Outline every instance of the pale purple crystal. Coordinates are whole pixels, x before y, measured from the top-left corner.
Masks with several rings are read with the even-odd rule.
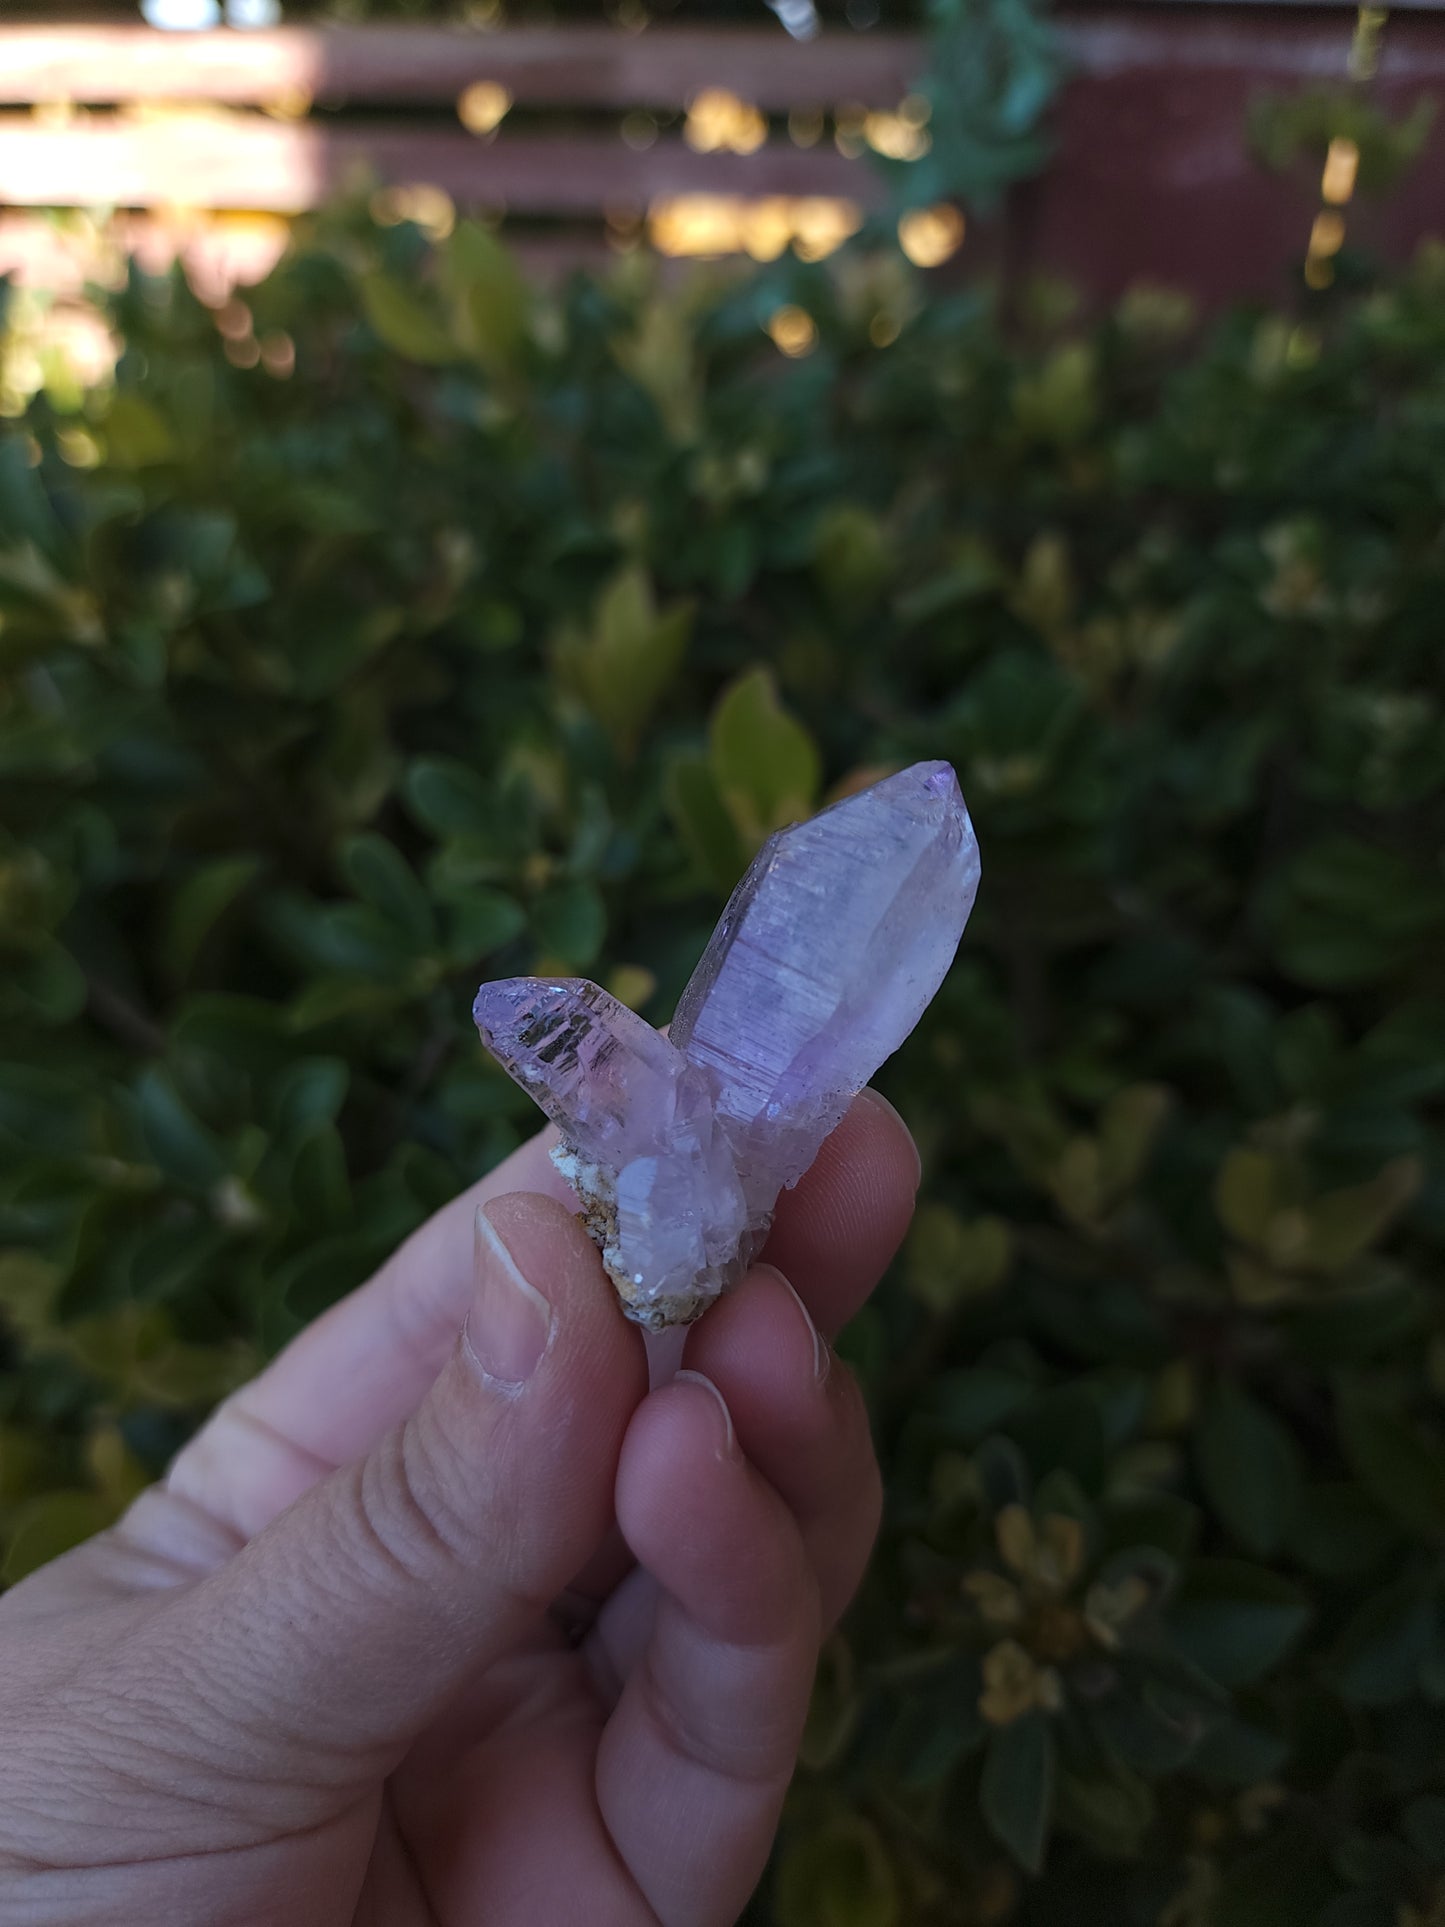
[[[740,883],[678,1005],[668,1040],[597,986],[581,980],[516,979],[482,986],[473,1013],[488,1047],[563,1131],[555,1159],[573,1183],[628,1315],[655,1329],[694,1318],[745,1271],[766,1236],[779,1190],[797,1182],[855,1094],[913,1029],[950,967],[980,878],[977,845],[954,773],[945,762],[913,766],[769,839]]]

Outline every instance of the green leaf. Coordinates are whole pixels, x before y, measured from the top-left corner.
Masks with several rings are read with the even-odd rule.
[[[985,1755],[980,1790],[980,1808],[992,1833],[1027,1872],[1041,1873],[1053,1812],[1056,1771],[1054,1737],[1047,1717],[1034,1710],[997,1731],[990,1738]]]
[[[1345,989],[1377,982],[1403,968],[1428,943],[1437,943],[1445,927],[1445,885],[1404,853],[1345,835],[1321,838],[1276,875],[1264,895],[1263,916],[1281,967],[1301,984],[1324,989]]]
[[[493,827],[498,807],[484,779],[468,765],[447,757],[421,757],[409,765],[404,781],[405,798],[420,824],[441,836],[485,833]]]
[[[617,573],[600,593],[588,634],[567,630],[559,637],[555,651],[559,671],[623,752],[631,756],[662,696],[681,668],[693,619],[693,604],[679,601],[659,614],[648,572],[633,563]]]
[[[164,1073],[157,1068],[143,1072],[135,1091],[139,1121],[150,1153],[164,1174],[183,1186],[208,1188],[218,1183],[227,1173],[227,1162],[217,1141],[199,1119],[187,1108]]]
[[[1227,1229],[1243,1242],[1257,1246],[1264,1240],[1269,1224],[1279,1205],[1283,1182],[1283,1173],[1276,1159],[1256,1150],[1239,1148],[1230,1152],[1220,1169],[1215,1186],[1215,1206],[1221,1220]]]
[[[903,1917],[898,1884],[885,1844],[872,1824],[860,1817],[845,1814],[786,1846],[780,1858],[776,1886],[775,1915],[778,1927],[901,1927]]]
[[[1434,1645],[1441,1620],[1433,1586],[1412,1575],[1366,1600],[1351,1617],[1339,1637],[1331,1659],[1331,1671],[1344,1698],[1357,1705],[1380,1706],[1402,1703],[1418,1694],[1420,1672]]]
[[[1379,1565],[1399,1538],[1395,1524],[1359,1485],[1343,1481],[1312,1486],[1302,1492],[1288,1540],[1290,1555],[1311,1572],[1330,1578],[1361,1576]]]
[[[353,1213],[345,1147],[339,1133],[329,1123],[314,1126],[298,1147],[291,1171],[291,1198],[307,1236],[314,1237],[323,1232],[343,1229],[351,1220]]]
[[[382,342],[405,359],[421,363],[444,364],[458,359],[459,347],[428,306],[404,286],[377,270],[364,275],[359,286],[367,319]]]
[[[1224,1559],[1196,1560],[1169,1609],[1166,1620],[1176,1651],[1222,1685],[1244,1685],[1267,1674],[1299,1639],[1311,1617],[1310,1603],[1293,1585],[1266,1569]]]
[[[923,1789],[941,1784],[963,1760],[980,1748],[990,1731],[977,1706],[983,1681],[977,1657],[966,1652],[953,1658],[943,1672],[932,1672],[916,1691],[905,1695],[886,1745],[886,1757],[907,1789]]]
[[[63,532],[39,473],[32,460],[27,439],[16,426],[7,425],[6,431],[0,438],[0,521],[10,542],[31,544],[42,553],[57,552],[64,539]]]
[[[421,933],[402,926],[368,903],[317,904],[301,898],[281,897],[267,903],[265,913],[272,932],[286,948],[308,964],[324,969],[367,976],[385,982],[396,982],[419,955],[418,939]]]
[[[511,253],[493,232],[472,221],[459,221],[447,245],[444,261],[445,281],[460,310],[459,338],[481,363],[494,369],[508,369],[516,362],[527,335],[531,298],[529,288]]]
[[[282,1139],[304,1134],[317,1125],[334,1123],[340,1113],[348,1087],[350,1071],[345,1060],[333,1057],[300,1058],[287,1067],[270,1090],[270,1112],[276,1135]]]
[[[1110,1197],[1121,1197],[1131,1191],[1141,1176],[1159,1132],[1173,1102],[1172,1094],[1162,1086],[1147,1083],[1128,1086],[1112,1096],[1101,1114],[1098,1132],[1103,1180]]]
[[[710,757],[712,773],[743,839],[755,848],[771,832],[810,814],[821,776],[820,756],[810,735],[781,705],[771,672],[760,667],[739,678],[725,691],[714,710],[710,726]]]
[[[540,894],[532,905],[532,922],[540,944],[573,968],[581,969],[592,963],[600,950],[606,931],[606,911],[601,895],[596,886],[588,882],[576,880],[551,887]]]
[[[851,1651],[842,1636],[836,1633],[824,1644],[816,1673],[805,1730],[799,1749],[799,1760],[805,1771],[820,1772],[835,1764],[843,1754],[857,1725],[860,1703]]]
[[[877,517],[859,505],[839,503],[828,510],[820,520],[814,539],[814,567],[830,604],[837,615],[855,622],[875,608],[892,569],[892,551],[886,534]]]
[[[1222,1381],[1206,1403],[1195,1439],[1196,1461],[1202,1486],[1213,1510],[1244,1549],[1262,1559],[1273,1555],[1289,1534],[1298,1504],[1301,1482],[1300,1455],[1291,1434],[1273,1414],[1230,1381]]]
[[[945,1315],[971,1298],[985,1296],[997,1290],[1008,1273],[1013,1254],[1013,1232],[1004,1220],[986,1216],[967,1223],[947,1205],[928,1200],[919,1205],[910,1230],[906,1251],[906,1275],[912,1294],[934,1314]]]
[[[1290,1738],[1239,1718],[1222,1718],[1205,1732],[1188,1759],[1191,1773],[1208,1782],[1232,1788],[1247,1788],[1278,1780],[1288,1761],[1292,1750]]]
[[[394,845],[378,834],[368,833],[350,839],[342,846],[341,863],[345,876],[360,896],[410,935],[419,948],[436,942],[436,923],[429,894]]]
[[[166,925],[165,942],[169,962],[177,977],[188,977],[204,943],[229,908],[237,902],[262,869],[262,859],[252,854],[215,859],[195,870],[173,896]]]
[[[1030,1398],[1034,1388],[1029,1379],[1014,1372],[984,1366],[946,1374],[935,1381],[927,1404],[950,1435],[968,1446],[977,1442],[1002,1424]]]
[[[173,461],[179,452],[171,430],[156,408],[142,396],[133,391],[119,390],[115,396],[105,420],[105,440],[109,459],[122,469],[135,469]]]
[[[721,795],[709,764],[700,756],[678,756],[669,766],[666,789],[669,808],[676,828],[702,874],[718,894],[729,894],[745,866],[746,856],[738,831]]]
[[[1337,1409],[1342,1447],[1354,1472],[1386,1511],[1411,1531],[1437,1544],[1445,1539],[1445,1448],[1416,1429],[1388,1400],[1364,1387],[1346,1383],[1339,1389]]]
[[[52,1027],[69,1024],[84,1008],[89,993],[85,975],[78,962],[62,944],[46,934],[17,958],[7,959],[5,979],[0,984],[0,1004],[11,1001],[20,1008],[23,1019]]]
[[[1299,1266],[1332,1275],[1346,1270],[1380,1239],[1418,1190],[1424,1170],[1418,1157],[1408,1156],[1394,1160],[1368,1182],[1330,1193],[1314,1201],[1306,1210],[1307,1238],[1299,1259]]]
[[[1129,1859],[1137,1856],[1155,1816],[1155,1799],[1149,1787],[1141,1778],[1117,1766],[1107,1773],[1094,1769],[1086,1777],[1066,1772],[1059,1773],[1056,1824],[1107,1859]]]
[[[1094,352],[1088,343],[1072,343],[1054,351],[1035,374],[1017,381],[1013,397],[1015,417],[1025,436],[1066,446],[1081,440],[1093,424],[1099,403]]]
[[[1438,1868],[1445,1864],[1445,1797],[1426,1795],[1412,1801],[1400,1820],[1400,1834],[1425,1860],[1430,1867]]]
[[[515,900],[499,891],[479,884],[468,889],[459,888],[438,892],[445,919],[447,953],[457,961],[472,964],[514,940],[526,926],[526,914]]]
[[[1288,1828],[1266,1841],[1262,1847],[1234,1861],[1218,1885],[1207,1917],[1210,1927],[1316,1927],[1322,1908],[1338,1889],[1315,1827],[1307,1825]]]

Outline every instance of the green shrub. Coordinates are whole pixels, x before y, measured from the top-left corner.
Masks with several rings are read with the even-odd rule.
[[[1445,562],[1445,279],[1438,261],[1313,323],[1239,315],[1194,340],[1175,301],[1139,296],[1090,334],[1004,341],[977,297],[922,298],[894,263],[854,261],[660,293],[640,265],[536,299],[488,235],[464,226],[433,260],[413,229],[319,228],[226,326],[176,286],[135,281],[108,304],[124,353],[113,392],[41,391],[0,438],[0,895],[6,956],[0,1108],[0,1519],[11,1578],[113,1513],[223,1391],[532,1126],[527,1102],[483,1057],[466,1014],[478,978],[541,967],[596,974],[660,1021],[756,840],[860,772],[928,754],[952,757],[977,820],[986,881],[960,960],[925,1025],[882,1080],[916,1127],[929,1179],[910,1246],[847,1345],[870,1393],[891,1496],[874,1577],[828,1659],[763,1918],[794,1927],[944,1922],[1389,1923],[1438,1919],[1445,1889],[1445,1324],[1440,1096],[1445,1084],[1445,729],[1439,669]],[[817,351],[785,363],[759,326],[785,300],[815,317]]]

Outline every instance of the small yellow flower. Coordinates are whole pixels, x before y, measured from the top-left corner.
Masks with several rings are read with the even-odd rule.
[[[1033,1520],[1022,1505],[1016,1503],[1002,1508],[994,1522],[999,1553],[1005,1564],[1020,1577],[1029,1578],[1035,1574],[1038,1551],[1038,1542]]]
[[[1082,1523],[1069,1515],[1051,1514],[1044,1519],[1039,1532],[1040,1544],[1036,1562],[1036,1572],[1040,1580],[1054,1590],[1065,1591],[1079,1578],[1084,1566],[1086,1549]]]
[[[983,1662],[984,1689],[979,1700],[980,1713],[992,1724],[1004,1727],[1029,1711],[1035,1703],[1037,1669],[1032,1658],[1016,1640],[1003,1640],[990,1649]]]
[[[1063,1702],[1062,1683],[1052,1667],[1040,1668],[1029,1653],[1014,1639],[1005,1639],[996,1644],[983,1658],[984,1689],[980,1696],[979,1708],[984,1718],[994,1725],[1005,1726],[1037,1707],[1051,1713],[1059,1710]]]
[[[981,1570],[966,1575],[963,1581],[964,1590],[973,1600],[982,1619],[990,1626],[1002,1628],[1018,1625],[1023,1616],[1023,1600],[1017,1588],[1007,1579],[993,1571]]]
[[[1037,1659],[1062,1663],[1072,1660],[1085,1650],[1089,1643],[1089,1631],[1084,1620],[1077,1610],[1060,1599],[1044,1601],[1032,1617],[1028,1633],[1029,1644]]]

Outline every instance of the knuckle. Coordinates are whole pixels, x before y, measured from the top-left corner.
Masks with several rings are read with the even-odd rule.
[[[350,1511],[361,1559],[369,1570],[380,1564],[408,1580],[426,1580],[440,1568],[461,1562],[476,1533],[464,1522],[453,1459],[439,1447],[420,1413],[390,1432],[357,1468],[351,1482]]]

